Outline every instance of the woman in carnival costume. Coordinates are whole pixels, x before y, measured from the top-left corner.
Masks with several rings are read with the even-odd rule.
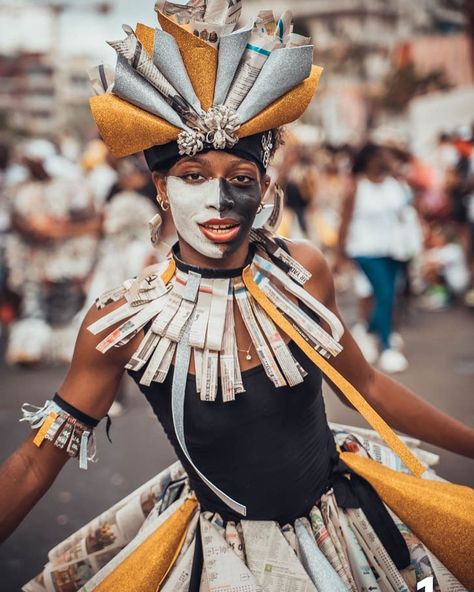
[[[368,365],[344,326],[336,306],[331,275],[322,254],[306,242],[283,241],[274,234],[281,210],[281,194],[264,203],[268,181],[265,170],[279,142],[281,126],[298,118],[310,102],[322,70],[312,65],[313,49],[308,40],[292,33],[289,12],[275,23],[269,10],[263,12],[247,27],[231,32],[239,16],[240,2],[207,1],[183,7],[167,2],[156,29],[124,27],[127,39],[110,43],[119,53],[113,84],[103,66],[92,72],[97,95],[91,101],[93,115],[111,152],[119,157],[144,149],[163,211],[170,208],[179,238],[169,258],[98,298],[79,334],[72,366],[59,392],[41,408],[24,405],[23,417],[35,431],[2,468],[2,535],[7,536],[48,488],[70,455],[78,458],[81,469],[95,458],[94,428],[108,412],[125,366],[149,401],[180,460],[50,551],[44,571],[22,589],[36,592],[45,590],[262,592],[414,591],[423,579],[439,590],[466,590],[474,581],[465,553],[473,534],[459,528],[446,545],[451,523],[433,511],[431,519],[415,525],[424,498],[420,482],[438,490],[448,487],[426,465],[430,461],[413,438],[419,438],[464,455],[474,457],[474,432]],[[322,371],[339,396],[360,411],[377,432],[328,427],[321,391]],[[416,509],[406,496],[415,482],[419,489]],[[398,439],[384,420],[413,437]],[[155,241],[159,233],[159,218],[152,223]],[[452,511],[446,502],[441,511]]]

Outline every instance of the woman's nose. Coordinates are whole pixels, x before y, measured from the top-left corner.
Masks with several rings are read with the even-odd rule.
[[[220,212],[234,208],[234,199],[232,194],[226,186],[226,183],[221,178],[210,181],[206,191],[206,207],[214,209]]]
[[[221,179],[219,179],[219,211],[221,212],[230,209],[234,207],[234,197],[229,189],[228,185]]]
[[[219,179],[212,179],[206,183],[205,192],[205,198],[204,203],[207,208],[214,209],[220,211],[220,186]]]

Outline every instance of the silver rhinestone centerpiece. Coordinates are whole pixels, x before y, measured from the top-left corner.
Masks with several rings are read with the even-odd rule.
[[[218,150],[233,147],[239,140],[236,133],[240,126],[240,122],[235,112],[225,105],[218,105],[212,107],[199,118],[198,125],[195,129],[185,130],[180,133],[177,139],[179,154],[184,155],[192,156],[204,149],[204,145],[212,145],[214,149]]]

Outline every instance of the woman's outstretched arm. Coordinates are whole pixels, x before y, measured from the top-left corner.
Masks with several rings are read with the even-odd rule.
[[[99,311],[94,308],[89,311],[83,323],[77,339],[73,359],[65,380],[58,392],[63,399],[80,411],[98,420],[102,419],[107,413],[115,397],[123,372],[123,367],[135,349],[138,336],[126,346],[112,349],[104,355],[95,349],[100,340],[104,338],[105,334],[93,335],[87,330],[87,326],[122,303],[118,302]],[[45,439],[39,448],[32,442],[37,432],[32,432],[0,468],[0,542],[9,536],[49,488],[52,484],[69,457],[66,451],[55,446]],[[45,398],[51,399],[54,393],[45,393]]]
[[[342,341],[343,351],[331,361],[332,365],[352,384],[391,427],[411,436],[462,455],[474,458],[474,429],[451,417],[427,402],[408,388],[368,364],[346,326]],[[308,291],[333,312],[343,321],[336,304],[334,285],[331,273],[322,253],[308,242],[300,241],[289,244],[291,254],[313,274],[305,286]],[[333,384],[328,381],[340,399],[351,407],[342,393]]]

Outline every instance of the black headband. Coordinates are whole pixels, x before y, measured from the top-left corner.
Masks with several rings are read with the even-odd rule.
[[[245,159],[255,162],[263,172],[265,172],[272,154],[276,138],[275,129],[263,132],[242,138],[234,147],[223,149],[224,151]],[[170,167],[183,156],[179,154],[178,146],[177,142],[171,142],[164,145],[152,147],[144,150],[144,155],[147,163],[150,170],[162,170]],[[210,144],[205,144],[203,149],[198,153],[203,153],[216,149]]]

